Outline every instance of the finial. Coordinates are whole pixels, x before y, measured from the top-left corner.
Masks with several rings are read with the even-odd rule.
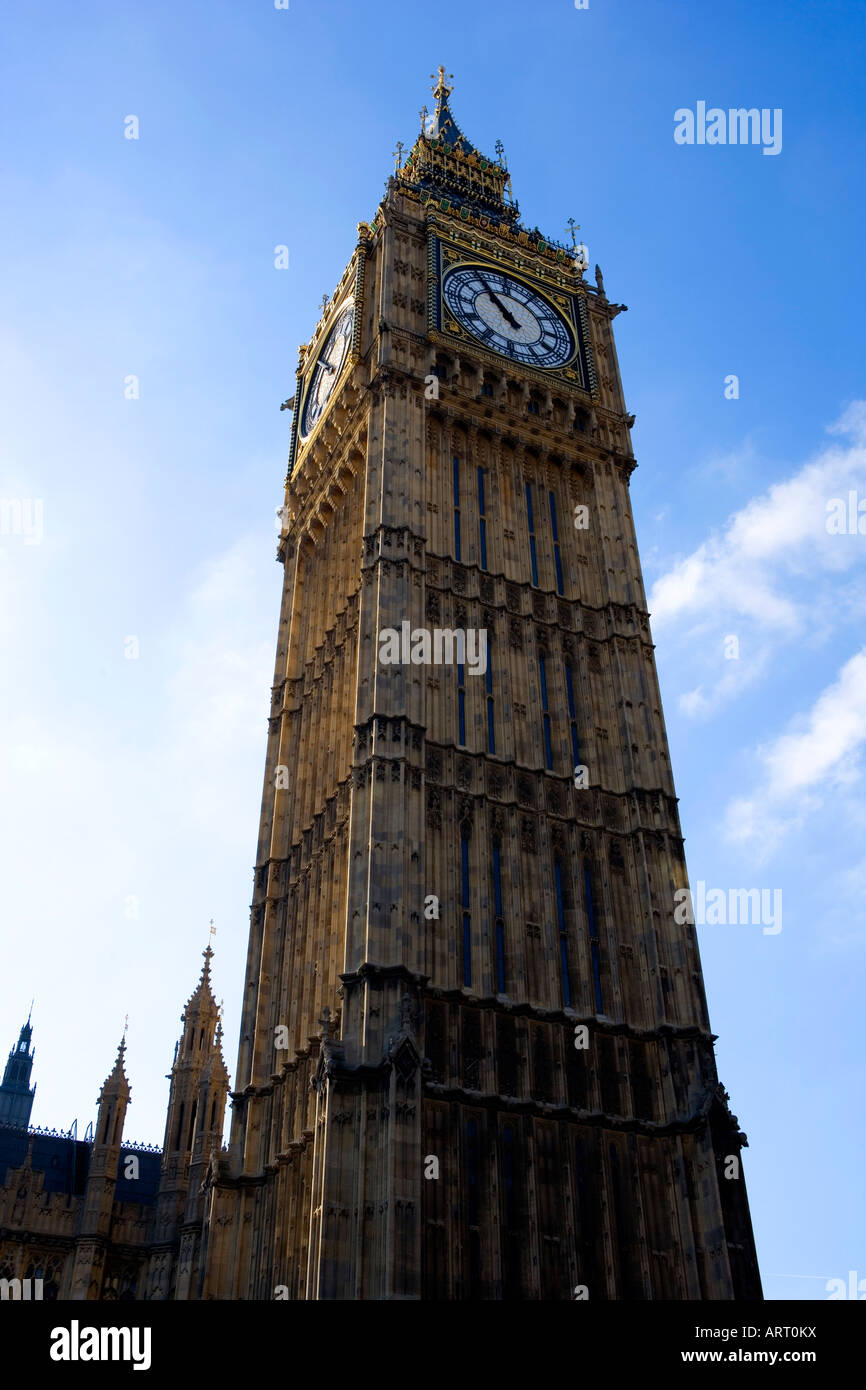
[[[405,146],[401,141],[398,141],[393,152],[395,159],[395,172],[399,172],[401,166],[403,161],[403,153]]]
[[[125,1044],[126,1035],[128,1028],[128,1022],[129,1018],[128,1013],[125,1016],[124,1021],[123,1040]]]
[[[323,316],[330,301],[330,297],[326,292],[323,296],[321,303],[321,312]]]
[[[440,65],[438,71],[438,82],[435,75],[431,74],[431,80],[435,81],[435,86],[431,89],[437,101],[437,114],[441,112],[442,108],[447,102],[454,88],[446,85],[444,65]],[[448,74],[449,80],[453,80],[453,73]]]
[[[210,961],[213,954],[212,942],[217,930],[215,926],[212,917],[209,923],[209,940],[206,949],[202,954],[204,958],[205,962],[202,974],[202,979],[206,976],[209,970]]]
[[[497,139],[494,147],[498,158],[499,167],[504,168],[504,154],[505,156],[504,146],[501,140]]]
[[[421,131],[422,135],[426,135],[427,128],[427,124],[429,116],[428,108],[427,108],[426,103],[421,109],[419,113],[421,125]]]
[[[596,264],[594,272],[599,295],[604,296],[605,292],[602,272],[600,266]]]
[[[576,233],[580,228],[580,224],[576,224],[573,218],[569,217],[567,225],[571,233],[572,247],[575,251],[577,248],[577,240]]]

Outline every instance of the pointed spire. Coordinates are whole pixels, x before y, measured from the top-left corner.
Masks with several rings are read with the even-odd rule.
[[[440,65],[437,76],[431,74],[436,109],[429,115],[426,106],[421,109],[421,132],[405,161],[399,160],[396,172],[398,183],[408,184],[437,199],[447,199],[452,206],[464,207],[483,216],[494,215],[499,222],[514,222],[518,210],[506,203],[504,194],[507,175],[501,143],[497,141],[497,159],[486,158],[462,133],[450,109],[449,102],[453,89],[453,74],[446,74],[444,65]]]
[[[466,153],[474,153],[478,155],[457,125],[449,108],[448,101],[454,86],[448,86],[445,80],[445,69],[441,64],[438,71],[438,80],[431,74],[434,84],[432,89],[436,102],[435,112],[422,121],[422,132],[430,140],[445,140],[449,145]],[[454,74],[448,74],[452,79]]]
[[[431,73],[431,79],[435,84],[432,91],[437,103],[436,110],[437,117],[443,111],[453,90],[453,86],[446,86],[444,65],[440,65],[438,71],[438,82],[435,75]],[[453,81],[453,72],[448,77]]]
[[[206,947],[202,954],[204,962],[197,986],[187,1001],[182,1017],[186,1018],[190,1012],[216,1012],[217,1008],[212,986],[210,967],[214,953],[211,942],[217,931],[212,918],[209,924],[210,938]]]
[[[210,944],[209,944],[202,954],[205,962],[201,974],[199,984],[201,985],[205,984],[210,985],[210,963],[213,956],[213,950]]]
[[[126,1030],[125,1028],[118,1047],[117,1056],[109,1080],[121,1077],[126,1078],[124,1062],[126,1047]]]
[[[124,1061],[126,1046],[125,1031],[119,1045],[117,1055],[112,1070],[104,1082],[97,1103],[102,1104],[103,1100],[110,1097],[124,1096],[128,1100],[130,1093],[129,1082],[125,1072]]]

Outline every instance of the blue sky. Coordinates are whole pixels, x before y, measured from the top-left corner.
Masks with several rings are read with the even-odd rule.
[[[214,983],[225,1001],[227,1063],[234,1067],[281,571],[274,558],[290,418],[277,407],[293,389],[296,356],[385,186],[396,140],[411,144],[439,62],[456,75],[452,106],[464,132],[486,153],[501,138],[525,221],[560,239],[573,215],[611,298],[630,306],[615,324],[626,399],[635,416],[633,497],[692,883],[783,890],[783,928],[703,926],[699,934],[720,1072],[749,1141],[746,1174],[767,1297],[823,1298],[828,1278],[866,1277],[862,1012],[866,955],[863,757],[866,740],[866,536],[827,534],[826,500],[866,492],[862,77],[866,24],[853,4],[592,0],[585,12],[562,0],[406,4],[315,1],[122,5],[7,5],[2,21],[0,497],[43,500],[43,540],[0,534],[0,716],[3,967],[0,983],[0,1050],[6,1052],[34,995],[38,1124],[87,1123],[129,1012],[130,1138],[161,1141],[168,1071],[182,1007],[198,976],[210,917],[217,925]],[[783,109],[783,149],[773,158],[753,146],[677,146],[673,112],[697,104]],[[276,244],[289,246],[289,270],[274,269]],[[127,115],[139,117],[139,140],[123,138]],[[739,399],[725,399],[724,378],[739,377]],[[128,376],[139,378],[139,400],[124,399]],[[728,635],[739,638],[739,659],[723,656]]]

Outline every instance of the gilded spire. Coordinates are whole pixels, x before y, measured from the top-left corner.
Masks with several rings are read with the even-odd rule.
[[[443,107],[447,105],[448,100],[453,90],[453,86],[447,86],[445,78],[445,69],[443,65],[439,65],[437,82],[435,75],[431,73],[431,79],[435,84],[432,89],[433,94],[436,99],[437,105],[436,109],[437,115],[441,114]],[[448,75],[449,79],[453,81],[453,73]]]
[[[504,164],[502,144],[497,141],[497,160],[491,159],[482,154],[461,131],[450,108],[449,99],[453,90],[453,74],[447,74],[444,65],[440,65],[437,76],[431,75],[435,109],[429,115],[426,106],[420,111],[421,127],[420,134],[405,160],[400,144],[395,151],[396,176],[399,183],[413,185],[424,193],[438,199],[446,198],[452,206],[463,207],[484,216],[494,215],[498,221],[515,222],[518,209],[506,201],[507,169]]]

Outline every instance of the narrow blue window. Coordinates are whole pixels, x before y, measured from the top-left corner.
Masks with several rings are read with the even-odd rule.
[[[469,864],[469,840],[466,832],[461,830],[461,893],[463,948],[463,980],[466,987],[471,987],[471,926],[470,903]]]
[[[568,959],[568,953],[561,864],[557,857],[554,861],[554,875],[557,923],[559,937],[560,959],[564,1006],[569,1007],[571,1003],[571,990]]]
[[[591,958],[596,1008],[597,1013],[603,1013],[603,1008],[600,974],[599,945],[599,940],[594,908],[591,871],[589,866],[584,866],[584,882],[587,913],[590,936]]]
[[[554,557],[556,577],[557,592],[560,596],[564,594],[562,562],[558,534],[555,495],[551,490],[549,496],[549,502],[554,548]]]
[[[495,915],[495,936],[497,987],[498,993],[505,994],[504,922],[501,875],[501,852],[500,845],[495,843],[493,849],[494,911]]]
[[[465,697],[465,665],[458,662],[457,667],[458,693],[458,742],[459,746],[465,746],[466,742]]]
[[[539,654],[539,670],[541,693],[543,730],[545,757],[545,765],[548,770],[553,769],[551,734],[551,721],[549,711],[545,661],[544,654]]]
[[[567,664],[565,670],[572,750],[573,762],[575,766],[580,765],[579,743],[577,727],[575,702],[574,697],[572,668]]]
[[[460,504],[459,459],[455,456],[453,460],[453,490],[454,512],[455,556],[456,561],[461,561],[461,539]]]
[[[480,565],[483,570],[487,569],[486,520],[484,477],[484,471],[480,466],[477,470],[478,492],[479,520],[480,552]]]
[[[531,485],[528,481],[525,486],[529,532],[532,584],[537,587],[538,583],[537,557],[532,499]]]

